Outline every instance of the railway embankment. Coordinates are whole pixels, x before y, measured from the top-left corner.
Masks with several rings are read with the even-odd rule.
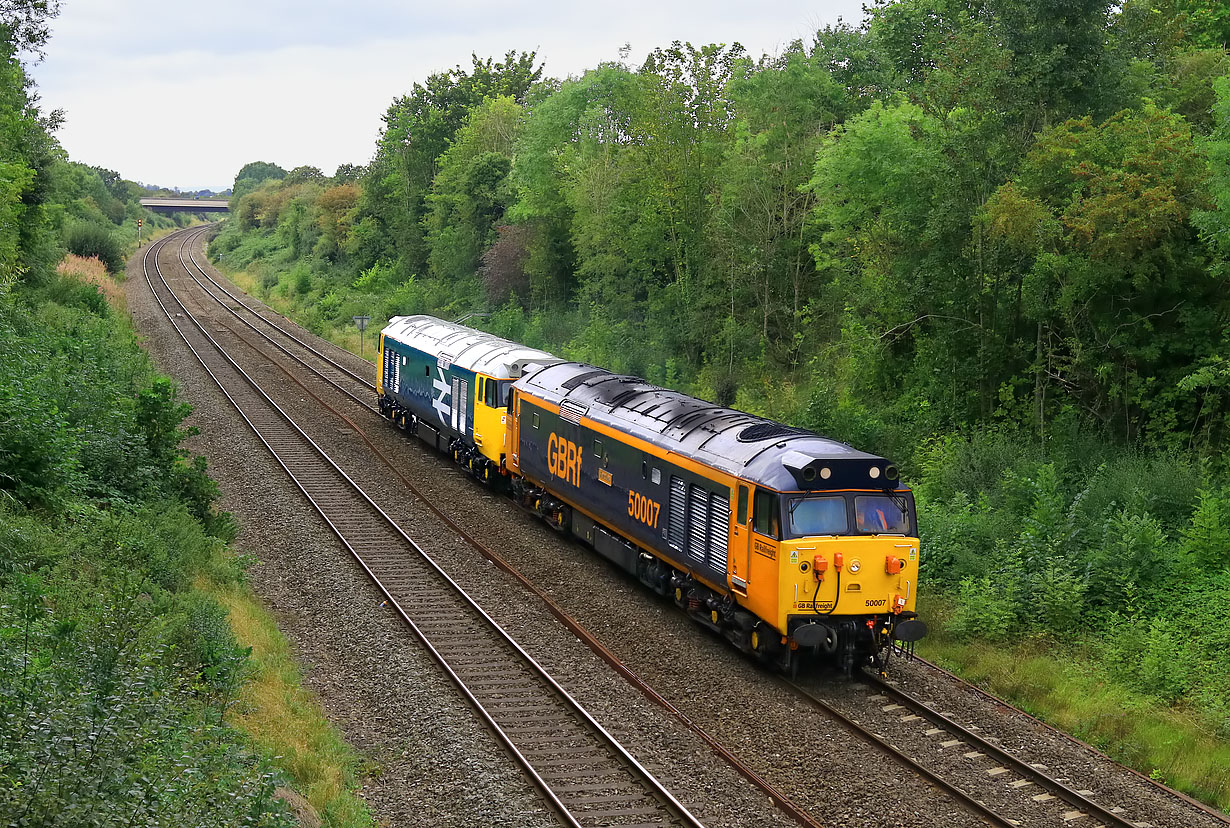
[[[271,758],[275,751],[238,726],[232,716],[262,669],[227,623],[227,610],[217,598],[225,593],[237,607],[253,602],[242,563],[228,544],[235,526],[216,506],[217,490],[200,462],[184,448],[186,407],[172,380],[160,374],[138,345],[125,311],[121,285],[98,260],[69,257],[58,270],[18,284],[0,303],[0,620],[0,749],[3,753],[0,822],[17,825],[67,825],[89,820],[214,825],[248,819],[253,826],[309,824],[312,805],[292,790],[306,785],[310,775],[288,772]],[[355,761],[341,752],[334,758],[347,773]],[[295,719],[312,717],[306,705]]]

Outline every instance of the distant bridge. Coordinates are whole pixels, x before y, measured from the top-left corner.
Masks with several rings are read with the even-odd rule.
[[[173,212],[189,212],[210,213],[227,212],[229,208],[229,201],[222,199],[146,198],[141,198],[140,205],[156,212],[168,213]]]

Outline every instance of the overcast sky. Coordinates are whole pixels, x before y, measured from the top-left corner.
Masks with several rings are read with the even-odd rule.
[[[741,42],[751,54],[773,53],[839,18],[856,25],[861,19],[861,0],[676,2],[672,0],[625,0],[603,4],[554,0],[522,2],[352,0],[348,2],[267,0],[64,0],[43,62],[32,69],[45,109],[64,109],[67,119],[58,136],[72,160],[112,169],[128,179],[182,189],[227,188],[242,165],[255,160],[275,162],[286,168],[312,164],[331,174],[339,163],[368,163],[387,105],[432,73],[460,63],[468,67],[471,54],[501,57],[509,49],[536,50],[548,76],[577,75],[603,61],[617,59],[620,45],[631,44],[631,61],[638,64],[649,50],[677,39],[699,44]]]

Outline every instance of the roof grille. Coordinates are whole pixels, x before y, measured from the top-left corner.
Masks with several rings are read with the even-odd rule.
[[[573,390],[595,376],[609,373],[601,369],[598,369],[577,375],[559,384],[569,391]]]
[[[586,406],[580,405],[570,400],[563,400],[560,406],[560,416],[563,419],[579,425],[581,417],[585,415],[588,410]]]
[[[737,438],[740,442],[751,443],[780,437],[802,435],[810,433],[805,431],[778,423],[763,422],[746,427],[738,434]]]

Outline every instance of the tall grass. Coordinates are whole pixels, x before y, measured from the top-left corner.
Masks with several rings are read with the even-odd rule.
[[[328,721],[315,698],[303,687],[301,672],[288,643],[273,619],[246,584],[217,582],[199,578],[197,585],[227,609],[231,627],[241,646],[251,647],[252,676],[242,690],[240,701],[229,714],[229,721],[249,734],[253,741],[274,756],[274,764],[293,780],[295,789],[306,798],[328,828],[369,828],[374,821],[366,805],[354,792],[364,771],[364,762],[345,742]]]

